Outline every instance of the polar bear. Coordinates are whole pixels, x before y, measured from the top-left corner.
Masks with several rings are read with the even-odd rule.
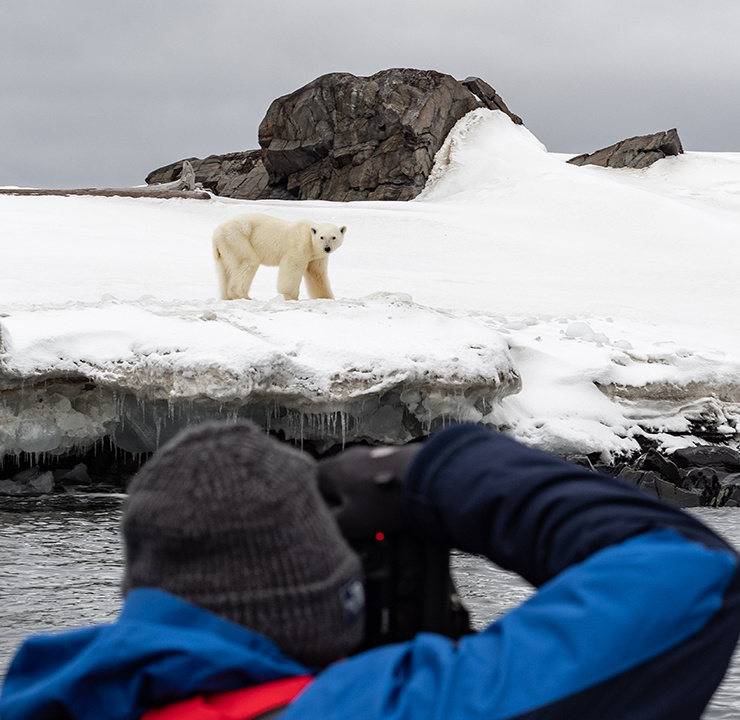
[[[252,213],[236,216],[219,225],[213,233],[213,248],[222,299],[249,298],[250,287],[259,265],[279,266],[277,288],[286,300],[298,300],[301,280],[304,276],[310,298],[333,298],[328,277],[328,256],[343,244],[346,228],[326,223],[317,224],[307,220],[291,222],[263,214]]]

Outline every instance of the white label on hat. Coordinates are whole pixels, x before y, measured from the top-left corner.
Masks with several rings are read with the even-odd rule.
[[[365,605],[365,593],[363,583],[358,579],[354,579],[340,589],[340,597],[345,613],[345,620],[347,624],[354,622],[363,610]]]

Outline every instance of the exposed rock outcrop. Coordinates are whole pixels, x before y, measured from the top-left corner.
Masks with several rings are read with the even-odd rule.
[[[682,145],[676,128],[650,135],[632,137],[590,154],[584,154],[572,158],[567,162],[580,166],[588,164],[616,168],[646,168],[658,160],[683,153]]]
[[[281,199],[294,199],[265,192],[268,184],[268,177],[261,160],[262,150],[249,150],[221,155],[211,155],[204,159],[190,158],[156,169],[147,176],[146,181],[149,185],[169,184],[182,176],[184,163],[190,163],[194,171],[197,182],[216,195],[244,199],[259,199],[263,197],[275,197]]]
[[[323,76],[272,103],[259,127],[259,143],[262,149],[209,157],[203,160],[189,158],[198,182],[216,194],[245,199],[410,200],[420,193],[432,168],[435,155],[454,124],[469,111],[481,107],[503,111],[520,125],[522,120],[512,113],[492,87],[479,78],[471,77],[461,82],[440,72],[409,69],[389,69],[368,77],[358,77],[348,73],[334,73]],[[154,171],[146,178],[147,183],[170,183],[180,177],[183,165],[181,161]]]
[[[194,169],[192,164],[189,160],[185,160],[180,163],[178,176],[169,181],[164,181],[158,184],[158,189],[165,190],[181,191],[183,190],[188,191],[203,190],[203,185],[197,181]]]
[[[618,476],[622,480],[658,497],[669,504],[684,508],[705,506],[714,507],[740,507],[740,451],[724,445],[710,444],[678,449],[669,455],[662,454],[652,447],[627,462],[620,462],[613,466],[603,466],[597,459],[584,456],[572,459],[590,468]]]
[[[362,199],[406,200],[415,197],[423,188],[433,164],[434,155],[457,120],[479,104],[469,90],[449,76],[430,71],[406,70],[388,70],[368,78],[358,78],[349,74],[332,74],[321,77],[297,91],[273,102],[259,128],[259,142],[264,150],[263,159],[271,185],[282,186],[299,199],[357,200]]]
[[[481,102],[485,107],[491,110],[500,110],[509,116],[515,124],[523,125],[523,121],[519,116],[512,113],[498,94],[491,86],[480,78],[472,76],[462,81],[462,84],[472,92]]]

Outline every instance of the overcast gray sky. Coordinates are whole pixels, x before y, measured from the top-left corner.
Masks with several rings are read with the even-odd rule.
[[[740,151],[740,0],[377,0],[361,3],[347,0],[0,0],[0,184],[40,187],[117,187],[141,184],[150,169],[187,157],[257,148],[257,129],[271,101],[326,73],[340,71],[364,76],[392,67],[434,69],[461,79],[476,74],[493,86],[524,123],[552,152],[589,152],[631,136],[677,127],[686,150]]]

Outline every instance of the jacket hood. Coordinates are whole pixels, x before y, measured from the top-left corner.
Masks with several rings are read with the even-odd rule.
[[[0,695],[0,716],[5,720],[24,720],[30,717],[70,716],[80,720],[137,720],[150,708],[171,703],[196,694],[227,691],[309,672],[306,667],[284,655],[271,640],[157,589],[142,588],[129,592],[116,623],[56,634],[33,636],[21,646],[9,668]]]

